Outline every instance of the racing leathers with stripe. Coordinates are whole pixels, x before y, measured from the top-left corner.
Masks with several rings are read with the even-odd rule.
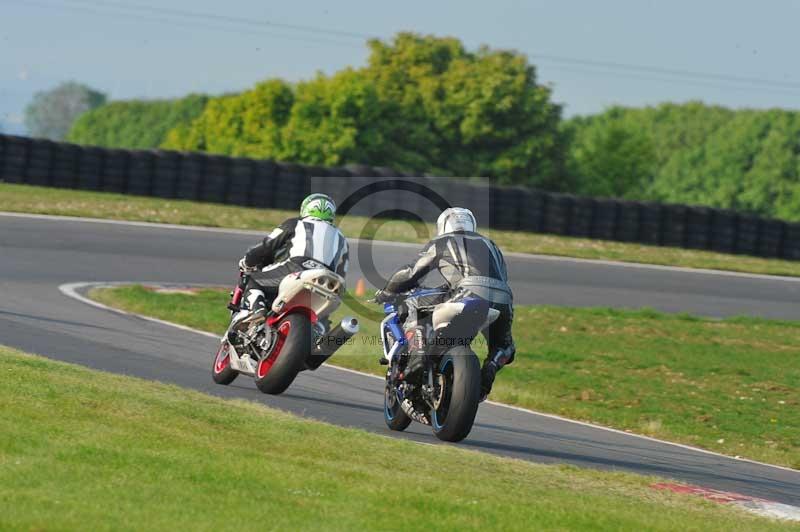
[[[240,264],[250,271],[248,284],[243,299],[243,310],[235,319],[240,320],[251,312],[270,305],[277,295],[280,282],[288,274],[306,269],[326,268],[345,278],[349,263],[349,249],[346,239],[337,227],[327,222],[312,217],[288,219],[276,228],[259,243],[248,250]]]
[[[491,240],[475,232],[457,231],[439,235],[426,244],[415,263],[401,269],[390,278],[385,290],[394,293],[404,292],[416,287],[428,273],[437,270],[443,277],[449,287],[448,302],[457,302],[467,297],[477,297],[489,302],[491,306],[500,312],[499,318],[483,332],[488,344],[488,353],[483,369],[484,393],[488,394],[496,371],[514,360],[515,348],[512,333],[513,311],[513,295],[508,283],[507,267],[502,252]]]

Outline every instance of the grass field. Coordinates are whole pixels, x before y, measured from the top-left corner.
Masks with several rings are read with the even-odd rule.
[[[171,200],[114,194],[0,183],[0,211],[18,212],[113,219],[269,231],[288,217],[297,215],[295,211],[287,211],[239,207],[179,200]],[[800,276],[800,261],[786,261],[674,248],[536,234],[523,232],[486,230],[482,231],[496,241],[504,251],[620,261],[697,268],[704,268],[777,275]],[[385,224],[369,224],[367,218],[348,216],[338,221],[346,236],[405,242],[425,242],[433,233],[433,226],[400,222],[392,222]]]
[[[709,449],[800,469],[800,323],[741,318],[720,321],[646,311],[627,311],[516,306],[514,334],[519,351],[515,363],[499,374],[491,399]],[[225,308],[228,298],[226,290],[203,290],[193,294],[161,294],[139,286],[94,290],[91,297],[113,306],[218,333],[225,331],[229,316]],[[362,332],[333,356],[332,364],[381,375],[384,369],[378,365],[377,322],[361,315]],[[473,345],[482,358],[486,352],[482,337]],[[338,316],[350,311],[339,309]]]
[[[224,400],[171,386],[104,373],[0,348],[0,373],[5,381],[0,391],[0,530],[439,530],[468,529],[519,530],[544,529],[637,530],[790,530],[792,525],[754,517],[739,510],[699,499],[650,489],[651,478],[557,466],[544,466],[467,451],[451,446],[425,446],[295,417],[251,402]]]

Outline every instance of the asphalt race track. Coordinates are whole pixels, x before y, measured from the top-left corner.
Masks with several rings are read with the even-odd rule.
[[[0,219],[0,344],[99,369],[171,383],[220,396],[244,398],[333,423],[427,443],[439,443],[425,427],[414,423],[406,433],[389,433],[382,418],[382,380],[325,366],[316,372],[303,372],[287,393],[276,397],[262,395],[245,376],[228,387],[214,385],[210,376],[211,359],[217,343],[213,338],[93,307],[65,295],[58,288],[65,283],[116,281],[233,284],[236,260],[257,238],[253,234],[2,215]],[[538,462],[561,463],[658,475],[717,489],[732,491],[800,506],[800,472],[745,461],[497,405],[484,404],[471,436],[459,446]],[[643,307],[716,316],[745,314],[800,320],[800,281],[602,264],[514,255],[507,258],[517,303]],[[415,247],[382,243],[372,245],[377,268],[384,271],[413,259]],[[353,278],[361,274],[357,264],[353,264]]]

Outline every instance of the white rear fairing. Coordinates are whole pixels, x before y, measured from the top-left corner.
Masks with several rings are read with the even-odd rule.
[[[272,308],[273,312],[280,313],[285,309],[300,306],[314,311],[319,318],[325,317],[333,313],[340,304],[341,300],[339,295],[344,289],[344,279],[335,273],[321,268],[308,270],[287,275],[280,283],[278,295],[273,303]]]

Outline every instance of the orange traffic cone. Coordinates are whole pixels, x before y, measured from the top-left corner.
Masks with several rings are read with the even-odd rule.
[[[359,279],[356,284],[355,289],[355,296],[357,297],[361,297],[365,295],[366,291],[366,286],[365,282],[363,278],[359,278]]]

